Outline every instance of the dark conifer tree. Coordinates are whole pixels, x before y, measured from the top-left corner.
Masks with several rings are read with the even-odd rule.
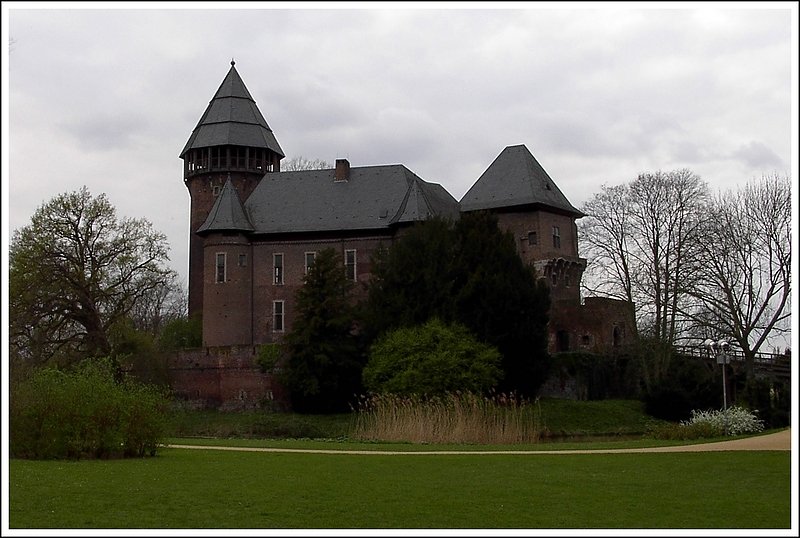
[[[391,329],[421,325],[433,318],[464,325],[481,341],[496,347],[503,356],[503,379],[498,389],[528,396],[534,395],[548,374],[550,360],[547,351],[547,327],[550,302],[549,289],[519,257],[511,234],[500,230],[495,216],[484,212],[463,214],[457,223],[434,219],[417,224],[406,232],[389,250],[374,260],[373,274],[363,315],[365,330],[371,340]]]
[[[363,362],[353,331],[354,311],[350,297],[351,283],[346,277],[340,255],[332,249],[325,249],[318,254],[305,279],[304,286],[298,290],[296,297],[297,316],[285,340],[286,360],[280,371],[280,380],[289,392],[293,409],[299,412],[322,413],[347,410],[351,399],[361,391],[360,379]]]

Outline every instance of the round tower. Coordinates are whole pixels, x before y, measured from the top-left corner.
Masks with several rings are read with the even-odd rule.
[[[189,316],[201,316],[203,309],[204,257],[203,248],[204,238],[196,233],[206,220],[228,178],[244,203],[266,173],[280,171],[280,160],[285,156],[277,140],[235,68],[235,62],[231,61],[230,69],[202,116],[180,154],[180,158],[184,161],[184,182],[190,194],[189,291]]]

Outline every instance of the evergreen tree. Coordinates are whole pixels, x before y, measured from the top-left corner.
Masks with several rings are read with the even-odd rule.
[[[322,413],[347,410],[351,398],[361,392],[360,380],[363,361],[353,331],[354,310],[350,300],[351,282],[346,278],[340,254],[332,249],[325,249],[318,254],[296,296],[297,317],[294,321],[292,329],[284,341],[287,357],[280,370],[279,379],[289,392],[293,409],[299,412]]]
[[[400,238],[390,248],[379,251],[372,261],[373,269],[365,305],[365,312],[362,316],[365,320],[364,329],[368,340],[373,340],[390,329],[420,325],[434,317],[446,320],[454,318],[451,309],[454,290],[453,270],[454,238],[452,223],[439,217],[419,222],[401,233]]]
[[[498,387],[502,390],[518,392],[523,395],[533,395],[547,376],[550,361],[547,351],[547,326],[550,301],[548,288],[519,257],[511,234],[500,230],[495,216],[485,212],[463,214],[457,223],[437,219],[432,219],[415,225],[403,234],[390,250],[375,259],[364,315],[366,334],[373,339],[392,329],[421,325],[435,317],[447,323],[458,323],[468,328],[480,341],[495,346],[503,356],[503,379]]]
[[[502,366],[505,375],[498,389],[505,391],[515,391],[525,395],[534,395],[547,376],[550,362],[547,350],[547,328],[550,303],[549,290],[544,281],[536,278],[533,268],[525,264],[517,253],[512,234],[499,229],[496,217],[487,211],[464,215],[455,226],[456,252],[453,262],[457,272],[456,292],[453,297],[455,320],[469,328],[480,340],[496,347],[503,356]]]

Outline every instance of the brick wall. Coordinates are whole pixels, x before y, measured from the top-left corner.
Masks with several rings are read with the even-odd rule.
[[[353,291],[357,300],[366,295],[366,286],[372,269],[371,258],[378,248],[391,242],[391,236],[376,236],[345,238],[317,238],[250,242],[244,235],[226,236],[211,233],[207,240],[205,252],[205,277],[203,325],[204,346],[251,345],[278,341],[289,331],[296,316],[295,295],[302,285],[306,269],[306,254],[332,248],[338,252],[344,267],[346,250],[355,250],[355,279]],[[216,283],[216,255],[225,252],[227,263],[225,283]],[[276,330],[274,310],[276,301],[283,301],[283,330]],[[282,256],[282,282],[275,283],[275,254]],[[239,265],[239,255],[245,256],[245,266]]]
[[[167,373],[170,385],[177,399],[185,402],[192,407],[203,408],[210,407],[224,410],[251,409],[267,405],[287,407],[287,399],[284,391],[277,385],[269,374],[261,372],[255,361],[256,348],[252,346],[233,346],[182,350],[169,357],[167,361]]]

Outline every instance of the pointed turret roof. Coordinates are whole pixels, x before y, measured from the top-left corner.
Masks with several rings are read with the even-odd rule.
[[[495,209],[525,205],[534,205],[543,206],[579,218],[584,215],[571,204],[524,144],[506,147],[460,200],[462,212],[486,209]]]
[[[181,159],[188,150],[195,148],[229,145],[243,146],[269,149],[283,157],[284,153],[273,133],[235,68],[235,62],[231,60],[231,68],[194,129],[180,155]]]
[[[197,231],[198,233],[216,231],[233,231],[250,232],[254,229],[247,216],[240,200],[238,194],[229,177],[224,185],[213,206],[205,222]]]
[[[410,222],[426,220],[437,215],[452,216],[452,197],[439,185],[425,182],[408,171],[406,175],[408,187],[397,212],[391,222]]]

